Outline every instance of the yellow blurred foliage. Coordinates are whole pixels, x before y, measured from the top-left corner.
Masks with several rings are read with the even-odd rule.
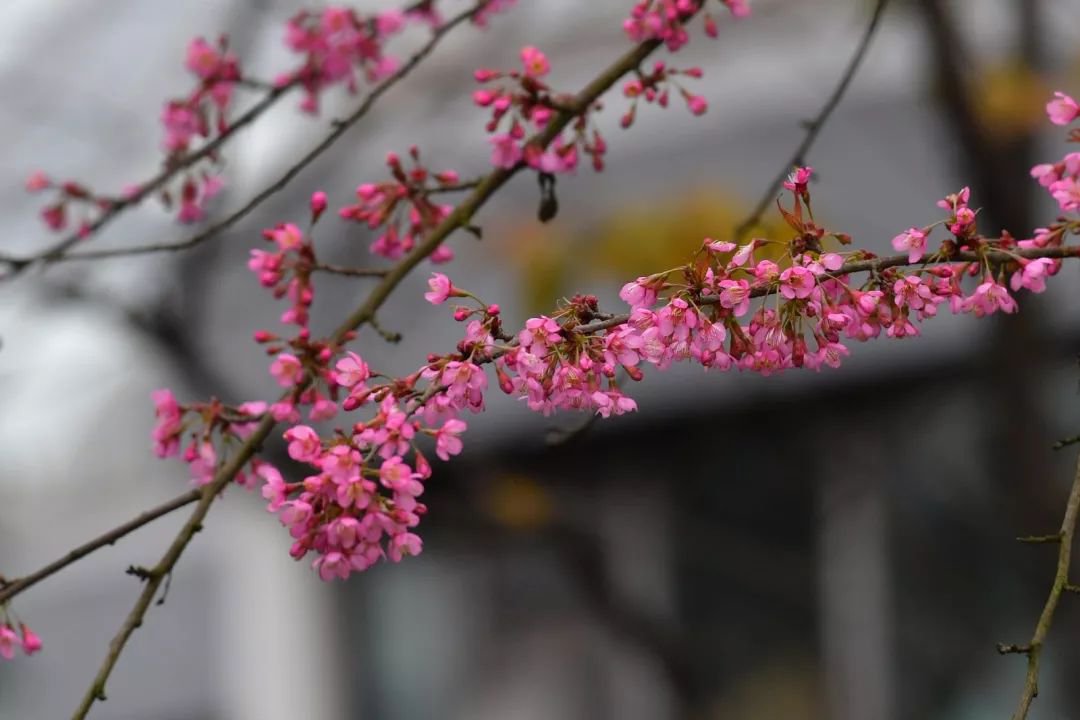
[[[530,218],[521,229],[512,233],[512,239],[501,248],[522,274],[521,298],[532,313],[551,310],[555,299],[602,281],[622,283],[637,277],[682,265],[690,261],[706,237],[729,238],[732,230],[749,212],[749,205],[713,187],[701,187],[692,192],[631,203],[588,229],[568,231],[559,224],[539,225]],[[784,237],[774,211],[770,212],[758,232],[760,236]],[[781,247],[770,248],[756,254],[760,258],[780,253]]]
[[[1052,93],[1048,83],[1028,65],[1019,60],[1011,60],[984,68],[974,76],[972,87],[972,99],[980,123],[997,139],[1006,140],[1041,128],[1045,122],[1045,103]]]
[[[508,527],[519,530],[532,530],[550,523],[553,513],[553,501],[547,490],[531,478],[521,475],[505,475],[496,479],[487,496],[487,509],[496,521]]]

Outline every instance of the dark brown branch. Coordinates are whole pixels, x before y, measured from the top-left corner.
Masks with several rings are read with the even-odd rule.
[[[1031,705],[1038,692],[1039,667],[1041,654],[1047,636],[1050,630],[1061,595],[1070,587],[1069,580],[1072,547],[1077,523],[1077,516],[1080,511],[1080,456],[1078,462],[1060,530],[1060,540],[1056,570],[1049,594],[1029,643],[1023,646],[999,646],[999,652],[1019,652],[1027,655],[1027,670],[1024,685],[1017,708],[1012,716],[1013,720],[1026,720]]]
[[[736,238],[741,240],[759,221],[772,204],[779,189],[793,167],[806,165],[805,159],[829,118],[842,99],[859,68],[875,34],[889,0],[878,0],[870,21],[856,50],[849,62],[839,82],[826,102],[815,117],[805,123],[806,135],[789,160],[772,182],[749,216],[738,225],[734,232]]]
[[[199,499],[201,493],[197,490],[192,490],[151,509],[72,550],[59,559],[23,577],[17,578],[3,585],[0,589],[0,607],[17,595],[43,580],[93,552],[106,546],[115,544],[118,540],[149,523]]]

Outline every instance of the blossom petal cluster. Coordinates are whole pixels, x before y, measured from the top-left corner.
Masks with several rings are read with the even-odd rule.
[[[591,107],[576,115],[569,128],[560,133],[545,147],[534,139],[561,110],[573,106],[576,99],[571,95],[557,93],[542,79],[549,74],[551,67],[546,55],[536,47],[526,46],[520,50],[521,70],[500,71],[480,68],[474,72],[475,80],[483,86],[473,92],[473,101],[478,106],[490,110],[490,119],[486,126],[492,148],[491,162],[495,167],[512,168],[521,161],[538,171],[552,174],[573,172],[577,167],[582,154],[589,156],[596,171],[603,170],[607,144],[600,132],[590,120]]]
[[[397,153],[389,153],[386,161],[393,179],[377,183],[363,183],[356,188],[356,204],[343,207],[337,212],[342,219],[361,223],[379,232],[369,249],[372,253],[391,260],[398,260],[415,247],[419,239],[443,221],[453,209],[451,205],[434,202],[432,198],[435,193],[454,191],[459,185],[460,178],[457,172],[450,170],[432,172],[421,163],[419,150],[414,146],[408,152],[412,167],[406,167]],[[442,245],[428,258],[435,263],[443,263],[454,259],[453,250],[448,246]]]

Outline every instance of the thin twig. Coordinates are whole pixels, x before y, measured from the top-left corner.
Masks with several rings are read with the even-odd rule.
[[[70,551],[60,558],[30,574],[10,581],[0,589],[0,607],[14,597],[39,582],[95,551],[108,545],[112,545],[117,541],[137,529],[171,512],[198,500],[200,496],[199,490],[191,490],[151,509]]]
[[[367,114],[381,96],[406,77],[428,56],[452,29],[473,17],[477,10],[473,8],[458,14],[433,31],[432,37],[397,70],[369,92],[362,103],[347,117],[333,122],[331,131],[320,142],[286,170],[279,178],[254,196],[244,205],[224,218],[185,240],[167,243],[153,243],[140,246],[73,253],[48,258],[48,262],[87,260],[185,250],[196,246],[214,237],[243,219],[269,198],[286,187],[293,179],[326,151],[352,127]]]
[[[1055,450],[1059,450],[1069,446],[1080,442],[1080,435],[1077,435],[1059,440],[1053,444],[1052,449]]]
[[[359,277],[383,277],[389,272],[385,269],[356,268],[323,263],[317,263],[312,268],[313,271],[346,276]]]
[[[154,567],[146,570],[145,584],[135,605],[125,619],[118,632],[110,643],[108,652],[93,681],[73,715],[74,720],[83,720],[96,700],[106,700],[105,689],[107,680],[130,636],[141,625],[146,612],[153,601],[164,579],[173,572],[177,562],[191,540],[200,529],[213,501],[243,466],[255,453],[274,427],[275,423],[271,415],[267,413],[244,443],[216,474],[214,480],[200,491],[197,505],[189,518],[166,552]]]
[[[1009,652],[1020,652],[1027,655],[1027,671],[1024,685],[1017,708],[1012,716],[1013,720],[1026,720],[1033,699],[1038,695],[1039,664],[1042,650],[1053,620],[1061,595],[1070,587],[1069,580],[1070,565],[1073,541],[1076,528],[1078,511],[1080,511],[1080,456],[1078,462],[1060,530],[1060,540],[1056,570],[1050,592],[1039,618],[1030,642],[1023,646],[999,646],[999,652],[1007,652],[1001,648],[1014,648]]]
[[[805,165],[805,159],[827,121],[840,102],[857,72],[870,45],[889,0],[878,0],[870,21],[856,50],[849,62],[839,82],[828,99],[815,118],[805,123],[806,135],[789,160],[767,189],[750,215],[737,226],[734,232],[737,239],[742,239],[760,220],[763,215],[771,205],[777,192],[793,167]]]
[[[257,451],[277,423],[267,413],[236,452],[217,473],[212,482],[205,487],[193,512],[158,564],[149,570],[149,576],[141,594],[110,644],[106,657],[74,716],[74,720],[84,719],[95,701],[105,698],[105,685],[127,641],[136,628],[141,625],[145,614],[165,577],[172,573],[178,560],[202,524],[214,500]],[[483,179],[468,198],[459,205],[418,245],[396,265],[370,293],[364,303],[353,312],[332,335],[332,344],[340,345],[348,335],[373,319],[377,311],[407,274],[434,251],[455,230],[468,227],[473,216],[495,192],[527,165],[520,163],[511,168],[499,168]],[[581,113],[585,111],[624,75],[640,65],[662,42],[649,39],[626,53],[591,82],[573,99],[573,112],[558,113],[532,141],[544,149]],[[293,398],[298,397],[313,381],[309,374],[293,389]],[[481,10],[487,3],[482,3],[447,24],[455,24]]]

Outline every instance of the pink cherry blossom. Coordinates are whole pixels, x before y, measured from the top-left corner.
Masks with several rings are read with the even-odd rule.
[[[493,147],[491,162],[493,166],[507,169],[512,168],[520,162],[523,156],[522,150],[518,141],[509,134],[492,136],[489,140]]]
[[[436,434],[436,455],[444,461],[449,461],[450,456],[459,454],[462,450],[463,444],[459,436],[467,429],[467,424],[459,419],[451,418],[446,420]]]
[[[23,623],[20,623],[20,630],[22,637],[22,649],[27,656],[32,655],[42,649],[43,644],[39,636]]]
[[[287,430],[284,434],[284,438],[288,443],[288,453],[291,458],[300,462],[314,462],[319,459],[321,452],[321,442],[315,430],[308,426],[298,425]]]
[[[542,77],[548,73],[550,69],[550,65],[544,53],[532,46],[527,46],[522,48],[521,53],[521,60],[527,76],[537,78]]]
[[[430,291],[424,294],[425,299],[432,304],[437,305],[441,304],[454,294],[454,288],[450,280],[445,274],[439,273],[433,273],[431,278],[428,281]]]
[[[816,278],[810,270],[804,267],[789,267],[780,274],[780,294],[789,299],[804,299],[810,296],[816,286]]]
[[[1055,98],[1046,104],[1047,115],[1052,123],[1063,126],[1069,124],[1080,117],[1080,105],[1070,96],[1061,92],[1055,92]]]
[[[0,627],[0,658],[11,660],[15,657],[15,650],[19,643],[19,639],[15,631],[9,624],[6,623]]]
[[[270,367],[270,373],[277,381],[280,386],[285,387],[291,387],[303,380],[304,374],[303,367],[300,360],[296,356],[289,353],[280,353],[273,362]]]
[[[804,194],[807,190],[808,183],[813,173],[813,168],[809,166],[796,168],[782,184],[786,189],[799,194]]]
[[[351,388],[365,382],[370,376],[370,369],[364,360],[358,355],[351,351],[347,351],[346,356],[338,361],[335,366],[336,372],[334,376],[335,382],[343,387]]]
[[[895,250],[908,253],[908,261],[914,263],[920,260],[924,255],[926,251],[927,241],[927,234],[924,230],[913,227],[908,230],[896,236],[892,240],[892,245]]]
[[[51,182],[48,176],[43,172],[39,170],[34,172],[26,179],[25,187],[28,192],[37,192],[51,187]]]

